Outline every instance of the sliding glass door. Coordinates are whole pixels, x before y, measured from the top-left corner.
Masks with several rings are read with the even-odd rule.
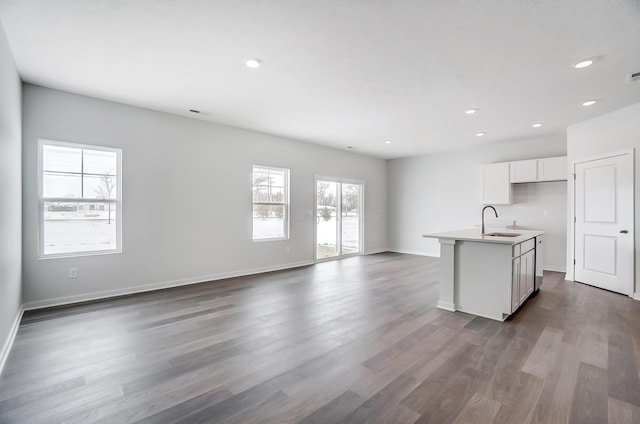
[[[363,183],[327,177],[316,177],[316,228],[315,232],[316,248],[316,259],[320,260],[348,255],[358,254],[362,253],[362,209]]]

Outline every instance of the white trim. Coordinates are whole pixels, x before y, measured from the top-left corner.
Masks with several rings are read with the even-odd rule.
[[[251,241],[258,243],[276,241],[286,241],[291,239],[288,237],[272,237],[268,238],[264,237],[266,238],[255,238]]]
[[[437,308],[442,309],[449,311],[454,312],[456,311],[455,306],[453,303],[448,302],[439,300],[437,304]]]
[[[390,250],[386,249],[376,249],[374,250],[365,251],[364,254],[365,255],[371,255],[383,253],[390,252]]]
[[[271,166],[255,165],[252,166],[251,193],[252,209],[251,213],[252,241],[257,243],[264,242],[275,241],[290,240],[290,168],[284,168]],[[284,199],[283,203],[275,203],[272,205],[282,205],[284,208],[284,225],[283,229],[284,235],[276,237],[262,237],[256,238],[254,235],[254,228],[253,209],[256,204],[265,204],[265,202],[255,202],[253,196],[253,185],[254,181],[253,177],[256,168],[265,169],[271,171],[283,172],[284,176]]]
[[[364,184],[365,180],[346,178],[316,174],[315,176],[315,180],[319,179],[323,181],[350,184]]]
[[[89,293],[78,295],[25,303],[23,306],[25,311],[64,305],[108,298],[126,295],[146,292],[182,286],[202,283],[229,278],[239,277],[300,267],[314,265],[314,261],[302,261],[278,266],[257,268],[236,272],[230,272],[169,281],[114,290]]]
[[[565,280],[575,282],[576,234],[576,224],[575,220],[576,212],[576,193],[575,189],[576,179],[576,166],[580,164],[629,155],[631,163],[632,185],[632,219],[630,227],[630,233],[634,237],[633,250],[633,257],[635,258],[636,251],[635,246],[635,230],[636,196],[635,147],[630,148],[604,154],[596,155],[583,158],[579,157],[568,164],[570,172],[569,177],[568,189],[567,193],[569,206],[568,215],[569,224],[567,228],[567,266]],[[634,292],[637,282],[635,276],[635,259],[633,263],[631,288],[627,295],[634,298]]]
[[[543,267],[543,270],[557,272],[566,273],[566,268],[560,267],[548,266],[548,265]]]
[[[632,297],[635,301],[636,300],[640,301],[640,292],[635,292]]]
[[[583,157],[579,157],[575,159],[570,165],[572,170],[575,170],[575,164],[582,163],[591,162],[615,157],[622,156],[629,154],[634,155],[635,148],[632,147],[628,149],[624,149],[599,155],[594,155]]]
[[[0,376],[3,370],[16,337],[21,320],[25,310],[24,305],[20,307],[20,308],[12,326],[9,334],[0,353]]]
[[[365,250],[365,210],[366,200],[365,196],[366,188],[366,180],[361,180],[329,176],[314,174],[314,181],[313,192],[316,199],[314,202],[312,222],[314,226],[313,231],[313,256],[316,263],[326,262],[325,261],[367,254]],[[317,235],[318,213],[317,194],[318,180],[336,183],[341,187],[342,184],[347,184],[360,185],[360,189],[359,221],[359,251],[352,254],[343,254],[328,258],[317,258]],[[339,189],[337,195],[336,219],[341,216],[341,209],[342,203],[341,190]],[[336,227],[336,239],[337,245],[341,243],[340,233],[341,223],[340,228]]]
[[[37,259],[48,259],[89,256],[107,254],[118,254],[122,253],[122,241],[123,237],[122,230],[122,201],[123,197],[122,182],[122,168],[123,154],[121,148],[87,144],[71,142],[66,142],[42,138],[38,138],[37,179],[37,199],[38,207],[36,232],[37,238]],[[116,215],[116,248],[107,250],[96,250],[76,252],[68,252],[56,254],[44,254],[44,203],[53,198],[44,198],[43,191],[43,151],[44,145],[65,147],[74,149],[100,151],[111,152],[117,154],[117,161],[116,180],[117,184],[116,193],[116,198],[112,200],[88,199],[81,198],[68,200],[80,203],[94,203],[99,202],[114,203],[116,207],[115,211]],[[56,198],[56,200],[67,200],[62,198]],[[111,212],[111,205],[109,209]]]
[[[437,254],[432,252],[424,251],[411,250],[399,249],[388,249],[389,252],[407,254],[415,255],[424,256],[435,258],[439,258],[440,257],[439,252]]]

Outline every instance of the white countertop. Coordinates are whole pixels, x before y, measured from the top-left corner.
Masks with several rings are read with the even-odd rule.
[[[491,229],[486,231],[486,233],[502,233],[519,234],[518,236],[512,237],[505,237],[482,235],[480,228],[472,228],[466,229],[439,233],[426,234],[422,237],[433,238],[455,240],[509,244],[517,244],[540,235],[545,232],[540,230],[500,229]]]

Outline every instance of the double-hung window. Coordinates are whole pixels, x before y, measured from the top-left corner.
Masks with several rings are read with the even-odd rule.
[[[287,169],[262,166],[253,166],[253,240],[259,241],[266,240],[280,240],[289,238],[289,170]]]
[[[121,252],[121,241],[122,207],[121,198],[122,188],[121,161],[122,153],[121,149],[85,145],[46,140],[39,140],[38,186],[39,190],[39,241],[40,257],[49,257],[83,255]]]

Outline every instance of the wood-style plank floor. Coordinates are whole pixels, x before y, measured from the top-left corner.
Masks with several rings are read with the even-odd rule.
[[[547,272],[539,295],[529,300],[511,320],[501,323],[462,313],[452,313],[436,309],[439,266],[435,258],[387,253],[322,263],[297,269],[212,282],[25,314],[0,382],[0,423],[8,423],[406,423],[640,423],[640,302],[592,287],[564,281],[563,274]]]

